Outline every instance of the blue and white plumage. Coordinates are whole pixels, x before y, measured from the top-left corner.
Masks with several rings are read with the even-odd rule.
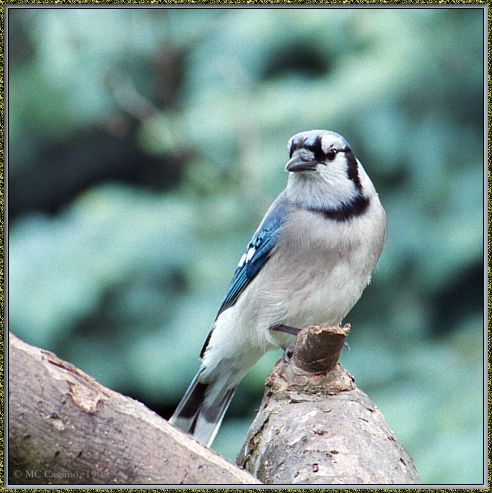
[[[370,278],[383,247],[386,235],[386,215],[371,181],[344,138],[337,133],[322,130],[297,133],[288,143],[290,159],[286,165],[289,175],[287,187],[272,204],[254,235],[240,261],[201,353],[203,365],[169,421],[209,446],[213,440],[237,385],[247,372],[266,351],[279,347],[286,348],[295,340],[295,330],[311,325],[340,323],[359,299]]]

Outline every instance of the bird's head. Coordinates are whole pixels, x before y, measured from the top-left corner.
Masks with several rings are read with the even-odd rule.
[[[289,159],[285,167],[289,174],[289,188],[305,195],[309,194],[322,195],[323,199],[335,204],[345,202],[362,193],[366,175],[361,165],[354,155],[346,139],[335,132],[324,130],[312,130],[298,133],[291,138],[288,143]]]

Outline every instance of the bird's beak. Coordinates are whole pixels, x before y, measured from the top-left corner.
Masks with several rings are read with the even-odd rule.
[[[314,154],[312,152],[305,149],[298,149],[294,154],[290,160],[286,163],[285,170],[289,172],[315,171],[317,167],[318,163],[314,158]]]

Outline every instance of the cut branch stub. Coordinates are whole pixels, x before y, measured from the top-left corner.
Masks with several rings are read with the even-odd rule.
[[[294,349],[292,360],[297,367],[310,373],[325,373],[334,369],[341,354],[346,338],[350,331],[350,324],[342,326],[328,326],[324,325],[304,328],[299,334]]]
[[[334,327],[322,326],[305,328],[299,334],[290,361],[279,360],[267,380],[265,393],[258,413],[248,432],[247,437],[236,462],[266,484],[409,484],[418,483],[419,479],[411,458],[399,443],[375,405],[355,384],[354,379],[338,361],[350,326]]]

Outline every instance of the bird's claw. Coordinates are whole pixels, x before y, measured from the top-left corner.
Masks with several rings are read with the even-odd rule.
[[[283,354],[283,358],[285,362],[289,362],[293,354],[293,347],[290,346],[285,349]]]

